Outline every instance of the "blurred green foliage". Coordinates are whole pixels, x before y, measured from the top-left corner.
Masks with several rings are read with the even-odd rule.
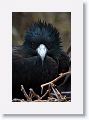
[[[69,47],[71,43],[71,13],[69,12],[13,12],[12,15],[12,42],[13,46],[22,44],[23,42],[23,40],[24,32],[29,25],[33,22],[35,22],[39,20],[40,18],[43,22],[43,20],[47,22],[48,23],[50,23],[57,28],[61,35],[62,39],[63,46],[65,51],[67,51],[67,50]]]

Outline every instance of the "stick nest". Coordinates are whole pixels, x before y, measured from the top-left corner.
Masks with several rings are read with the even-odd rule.
[[[69,72],[59,74],[59,76],[53,80],[47,83],[41,85],[41,94],[42,92],[44,87],[47,86],[48,86],[48,88],[46,92],[41,96],[40,96],[34,92],[35,91],[31,88],[29,89],[29,93],[28,95],[23,85],[21,85],[21,90],[23,93],[26,99],[27,100],[23,99],[19,99],[15,98],[11,101],[16,102],[70,102],[71,100],[71,98],[72,97],[68,97],[67,98],[67,94],[70,94],[70,96],[71,96],[71,93],[70,91],[64,92],[59,91],[56,86],[55,83],[56,82],[62,78],[63,77],[69,74],[71,74],[70,70]],[[47,96],[48,96],[47,99],[43,99]],[[35,98],[35,100],[32,99]]]

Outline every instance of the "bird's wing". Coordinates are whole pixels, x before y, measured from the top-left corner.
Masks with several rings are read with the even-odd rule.
[[[24,52],[22,48],[20,47],[15,47],[13,48],[12,57],[12,68],[13,76],[14,76],[16,72],[17,80],[19,77],[23,79],[28,76],[29,78],[31,73],[32,73],[32,69],[35,63],[36,63],[36,59],[37,57],[36,56],[32,57],[26,57],[23,52]],[[14,80],[14,77],[13,78]]]
[[[69,71],[71,66],[70,65],[70,59],[68,55],[64,52],[61,52],[59,59],[59,73],[64,73],[68,71]],[[61,91],[71,91],[71,74],[67,74],[69,75],[65,75],[67,76],[62,78],[57,82],[58,89]]]
[[[69,70],[70,65],[70,61],[69,56],[66,56],[68,55],[64,52],[61,52],[60,56],[59,57],[59,73],[66,72]]]

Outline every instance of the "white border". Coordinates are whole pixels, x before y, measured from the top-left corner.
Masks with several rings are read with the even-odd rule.
[[[15,1],[9,0],[7,1],[3,0],[0,7],[1,16],[0,19],[0,27],[1,31],[0,38],[0,113],[7,114],[83,114],[83,7],[82,0],[77,0],[79,1],[73,0],[62,0],[54,1],[56,0],[51,1],[45,0],[46,1],[40,0],[28,0],[30,1],[24,0],[13,0]],[[27,102],[15,103],[11,102],[12,100],[12,96],[11,98],[12,92],[11,94],[12,90],[12,12],[20,12],[18,11],[25,12],[71,12],[71,44],[72,48],[71,50],[72,52],[71,56],[72,62],[71,66],[72,70],[72,101],[70,102],[51,102],[53,103],[49,102],[45,103],[46,102],[38,102],[40,103],[34,102],[29,103]],[[76,83],[77,81],[77,85]]]

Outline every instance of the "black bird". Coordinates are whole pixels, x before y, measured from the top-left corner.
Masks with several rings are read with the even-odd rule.
[[[23,45],[19,46],[13,47],[12,56],[12,98],[23,98],[23,95],[21,91],[21,85],[24,85],[26,91],[30,90],[29,89],[29,88],[33,88],[33,89],[36,93],[40,94],[40,85],[42,84],[50,81],[57,77],[59,73],[68,71],[69,67],[69,58],[63,50],[61,44],[61,38],[59,33],[56,28],[51,25],[51,24],[44,22],[38,21],[38,22],[31,24],[26,31],[24,36],[24,40]]]

